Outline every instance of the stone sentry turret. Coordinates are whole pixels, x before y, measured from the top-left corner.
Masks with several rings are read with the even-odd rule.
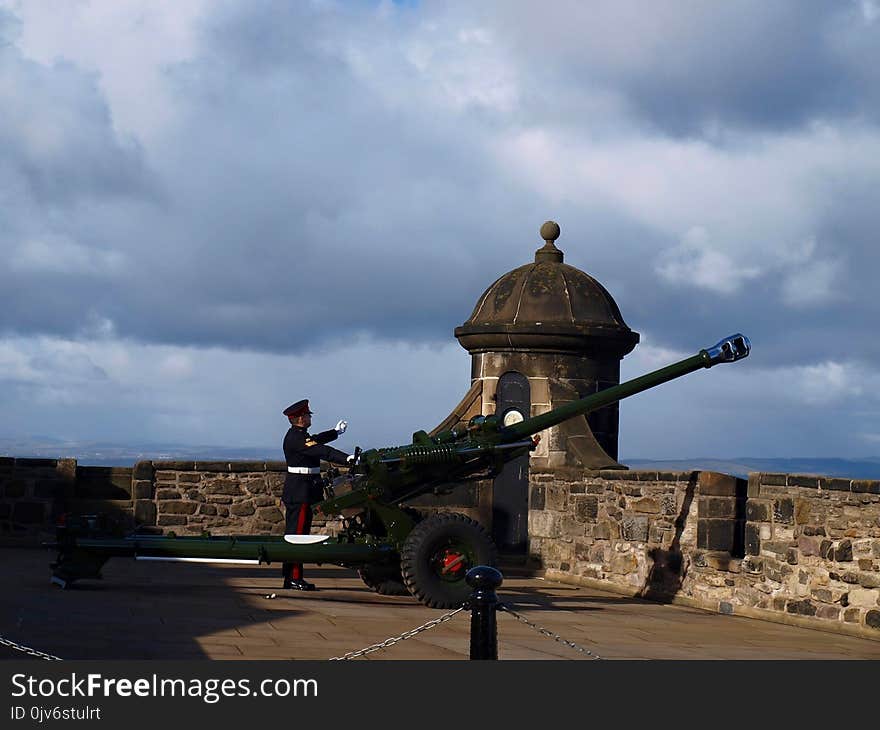
[[[563,262],[564,254],[554,245],[561,233],[557,223],[547,220],[540,229],[545,244],[536,251],[534,260],[499,277],[480,297],[469,319],[453,332],[460,343],[472,355],[471,386],[461,401],[431,434],[463,426],[472,416],[498,414],[508,424],[539,414],[620,383],[620,360],[635,347],[640,337],[627,326],[613,298],[602,285],[586,273]],[[478,487],[476,497],[481,505],[481,518],[485,521],[491,508],[491,532],[501,551],[509,555],[524,555],[528,544],[529,470],[568,466],[589,469],[626,469],[618,461],[618,403],[542,431],[539,446],[533,452],[507,464],[493,482]]]
[[[554,245],[560,234],[559,224],[547,220],[539,230],[545,245],[536,251],[534,262],[519,267],[498,278],[480,297],[469,319],[455,330],[455,336],[472,357],[471,390],[437,430],[464,422],[474,415],[502,414],[502,407],[508,419],[517,419],[523,405],[529,409],[523,416],[536,415],[620,382],[620,360],[636,346],[640,335],[628,328],[613,297],[599,282],[581,270],[564,263],[564,253]],[[591,469],[626,468],[618,463],[618,404],[614,404],[584,417],[575,418],[549,430],[531,457],[532,465],[541,467],[576,466]]]
[[[611,295],[599,282],[581,270],[563,263],[563,254],[554,243],[559,237],[559,225],[550,220],[540,227],[544,245],[535,252],[535,260],[499,277],[480,297],[469,319],[454,331],[459,343],[471,354],[471,387],[456,407],[431,434],[462,426],[474,416],[497,414],[508,424],[548,411],[620,383],[620,361],[639,342],[639,335],[628,327]],[[566,466],[587,469],[626,469],[617,460],[618,404],[614,403],[600,410],[568,420],[543,432],[537,450],[508,463],[497,477],[477,490],[482,519],[491,522],[492,535],[502,553],[524,556],[528,546],[529,469],[553,469]]]

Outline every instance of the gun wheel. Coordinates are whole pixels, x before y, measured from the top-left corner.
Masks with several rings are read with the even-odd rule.
[[[455,608],[461,606],[469,597],[471,590],[464,578],[470,568],[480,565],[494,566],[497,560],[497,549],[487,531],[477,522],[464,515],[453,513],[432,515],[416,525],[405,541],[401,553],[401,571],[404,584],[412,595],[427,606],[434,608]]]
[[[381,565],[365,565],[358,569],[359,576],[368,587],[379,594],[391,596],[409,595],[409,591],[404,584],[399,565],[383,564]]]

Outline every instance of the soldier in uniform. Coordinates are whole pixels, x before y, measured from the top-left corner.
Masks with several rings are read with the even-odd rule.
[[[340,420],[334,428],[312,436],[306,431],[311,425],[311,413],[307,398],[293,404],[283,411],[291,425],[282,443],[288,470],[282,496],[286,514],[285,534],[309,534],[313,515],[311,505],[324,499],[319,467],[321,460],[343,465],[353,457],[326,444],[345,432],[347,425],[346,421]],[[283,588],[310,591],[315,589],[314,585],[303,579],[303,567],[301,563],[284,563],[282,567]]]

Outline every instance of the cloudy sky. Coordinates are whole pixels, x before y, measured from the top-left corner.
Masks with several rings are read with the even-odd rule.
[[[0,0],[0,437],[43,435],[64,439],[279,447],[287,423],[280,410],[299,397],[311,398],[317,428],[349,419],[341,449],[397,444],[442,420],[469,386],[469,357],[452,335],[494,278],[533,259],[543,221],[558,220],[565,260],[603,282],[643,341],[622,363],[625,379],[691,354],[734,331],[752,338],[753,355],[742,363],[697,373],[621,404],[621,458],[880,455],[880,4],[875,0],[593,1],[382,2],[225,0]]]

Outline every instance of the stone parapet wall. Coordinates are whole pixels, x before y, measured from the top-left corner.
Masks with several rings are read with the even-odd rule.
[[[744,559],[740,567],[743,577],[739,600],[744,604],[834,622],[871,628],[880,638],[880,481],[838,479],[803,475],[754,473],[749,477]]]
[[[33,542],[48,537],[53,530],[55,519],[63,510],[67,500],[75,496],[76,472],[76,461],[72,459],[37,459],[0,457],[0,535],[7,543],[20,540]]]
[[[531,474],[529,524],[531,561],[546,570],[548,577],[644,597],[675,602],[724,613],[750,616],[880,639],[880,482],[826,478],[806,475],[751,474],[748,481],[710,472],[599,471],[555,470]]]
[[[546,569],[607,582],[634,592],[645,592],[650,576],[657,576],[654,557],[661,551],[693,552],[697,544],[696,511],[690,509],[699,476],[696,472],[669,473],[622,471],[585,472],[577,469],[558,469],[545,472],[532,472],[530,479],[529,529],[530,543],[530,560]]]
[[[133,471],[134,513],[136,522],[144,532],[187,534],[284,534],[284,518],[281,496],[287,471],[285,462],[204,462],[182,461],[143,461],[136,464]],[[320,532],[325,522],[316,517],[313,529]]]
[[[281,496],[287,471],[285,461],[140,461],[132,467],[80,467],[74,459],[33,459],[0,457],[0,544],[37,545],[54,537],[56,520],[62,514],[101,514],[104,527],[122,534],[135,529],[144,533],[185,535],[284,534],[284,518]],[[490,525],[491,519],[491,489],[470,484],[457,486],[451,494],[427,494],[411,501],[411,506],[422,512],[458,511]],[[342,526],[341,519],[314,516],[312,531],[335,535]],[[324,474],[330,465],[322,464]]]

